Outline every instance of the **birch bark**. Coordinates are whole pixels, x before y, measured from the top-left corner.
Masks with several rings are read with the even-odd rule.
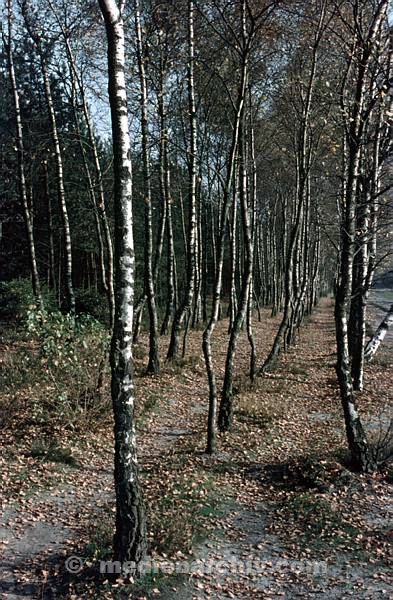
[[[174,317],[171,333],[171,337],[167,355],[167,360],[171,360],[175,359],[179,351],[179,341],[181,328],[186,316],[190,317],[195,291],[196,253],[197,229],[197,204],[196,200],[197,166],[197,124],[194,81],[194,57],[195,51],[194,28],[194,0],[189,0],[188,36],[189,50],[188,77],[188,92],[190,135],[189,162],[189,228],[187,242],[187,277],[185,294],[182,302]]]
[[[28,244],[33,293],[40,307],[42,303],[41,289],[36,256],[32,214],[29,206],[25,172],[24,152],[23,129],[18,88],[16,79],[14,63],[13,36],[12,22],[13,18],[13,5],[12,0],[7,0],[8,38],[2,33],[3,44],[6,52],[9,76],[11,85],[15,115],[16,135],[16,144],[18,165],[19,195],[22,206]]]
[[[146,526],[141,487],[138,474],[134,411],[134,385],[132,351],[132,335],[135,263],[134,250],[132,205],[132,180],[125,72],[124,31],[122,14],[124,2],[119,4],[114,0],[98,0],[105,21],[108,45],[108,60],[109,94],[111,110],[114,162],[115,242],[115,320],[111,348],[111,358],[112,380],[111,384],[114,418],[115,454],[114,470],[116,498],[116,529],[114,539],[114,552],[115,560],[123,561],[133,561],[137,566],[143,559],[146,549]]]

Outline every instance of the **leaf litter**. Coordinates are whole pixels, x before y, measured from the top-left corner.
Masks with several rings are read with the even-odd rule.
[[[232,432],[219,435],[217,454],[209,456],[204,453],[208,393],[201,347],[201,331],[190,332],[188,358],[178,365],[165,365],[159,377],[143,377],[147,340],[142,336],[136,359],[139,445],[141,472],[148,512],[149,556],[159,561],[195,561],[193,573],[146,575],[132,585],[126,579],[111,583],[97,573],[98,560],[109,558],[113,531],[114,503],[112,480],[112,428],[109,417],[90,428],[64,430],[56,423],[45,433],[41,425],[28,418],[29,397],[19,397],[19,409],[9,419],[3,435],[2,472],[2,499],[3,519],[0,541],[3,558],[2,597],[7,598],[190,598],[316,598],[392,598],[392,477],[388,471],[372,476],[355,475],[345,467],[346,443],[334,368],[334,331],[331,301],[324,301],[300,332],[296,343],[281,359],[275,370],[252,386],[247,382],[248,346],[245,332],[239,343],[236,365],[235,423]],[[392,359],[387,350],[383,361],[367,367],[365,389],[358,401],[366,424],[392,412],[392,393],[386,361]],[[261,321],[254,324],[259,360],[267,355],[279,321],[263,310]],[[222,320],[215,331],[213,349],[219,385],[222,381],[228,325]],[[37,444],[45,435],[61,449],[59,462],[53,461],[45,449],[37,453]],[[84,569],[74,577],[64,570],[65,559],[73,554],[84,558]],[[168,340],[164,337],[160,341],[163,351]],[[72,455],[69,464],[60,461]]]

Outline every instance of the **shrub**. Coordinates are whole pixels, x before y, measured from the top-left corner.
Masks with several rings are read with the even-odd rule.
[[[85,290],[79,289],[75,291],[76,301],[76,312],[79,314],[89,315],[104,324],[109,324],[109,315],[107,297],[98,293],[94,290]]]
[[[79,315],[75,317],[55,311],[51,312],[30,306],[24,319],[25,327],[30,339],[24,346],[20,346],[9,355],[2,368],[1,379],[5,390],[12,393],[19,388],[28,388],[31,405],[31,417],[41,422],[54,419],[64,424],[77,425],[83,416],[98,417],[107,412],[110,395],[104,393],[107,380],[109,337],[108,331],[102,324],[89,315]]]
[[[76,466],[77,462],[72,453],[71,449],[60,446],[55,440],[51,439],[52,440],[39,440],[34,442],[31,449],[31,453],[32,457],[44,460],[50,462],[62,463],[71,466]]]
[[[34,298],[32,290],[31,281],[27,279],[17,279],[9,282],[0,282],[0,320],[16,320],[26,313],[28,307],[34,304]]]
[[[0,320],[7,321],[14,321],[23,323],[29,310],[33,310],[37,308],[30,279],[15,279],[8,282],[0,282]],[[42,286],[41,290],[41,294],[45,310],[50,312],[57,309],[57,300],[54,290],[49,290],[46,286]]]

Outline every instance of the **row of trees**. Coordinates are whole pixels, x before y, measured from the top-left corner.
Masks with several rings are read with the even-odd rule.
[[[92,289],[95,295],[106,294],[108,323],[113,329],[111,359],[116,448],[115,469],[117,500],[116,557],[137,562],[143,553],[145,526],[137,471],[133,411],[132,343],[137,341],[146,313],[149,336],[148,373],[160,373],[159,335],[169,333],[167,361],[186,353],[189,328],[203,325],[203,350],[209,387],[207,452],[215,452],[217,430],[226,431],[232,427],[234,403],[233,377],[240,331],[245,327],[250,347],[250,380],[263,375],[294,340],[304,317],[311,312],[320,295],[336,290],[337,373],[353,467],[367,472],[377,467],[358,414],[354,393],[362,389],[367,299],[377,267],[387,253],[390,205],[386,200],[390,187],[392,47],[387,0],[297,1],[206,0],[130,2],[66,2],[62,0],[7,0],[3,30],[2,78],[9,92],[1,102],[3,152],[0,166],[7,186],[2,191],[3,244],[11,256],[8,277],[15,276],[18,252],[28,254],[36,302],[42,303],[42,283],[56,291],[59,304],[74,314],[81,288]],[[271,306],[272,314],[283,314],[270,354],[261,364],[254,337],[252,319],[261,306]],[[102,137],[107,118],[92,118],[102,107],[100,89],[105,78],[100,13],[106,25],[112,129],[111,143]],[[215,326],[222,316],[229,317],[228,342],[223,380],[217,377],[212,347]],[[27,232],[25,243],[15,244],[14,225],[22,218]]]

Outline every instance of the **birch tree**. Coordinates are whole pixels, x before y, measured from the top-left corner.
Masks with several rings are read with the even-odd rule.
[[[153,269],[153,236],[152,213],[151,180],[151,174],[149,148],[148,113],[148,99],[145,61],[142,34],[139,0],[134,0],[135,24],[138,70],[139,71],[141,116],[143,173],[144,186],[143,195],[145,210],[145,230],[144,258],[145,262],[144,269],[144,290],[147,297],[149,320],[149,360],[147,369],[147,373],[158,373],[160,368],[159,363],[158,332],[158,325],[155,294],[155,285]]]
[[[312,115],[315,88],[317,80],[317,72],[321,42],[326,29],[327,15],[327,4],[325,0],[312,8],[320,10],[318,15],[311,15],[316,19],[309,46],[311,53],[309,71],[304,87],[299,74],[295,93],[300,98],[300,103],[298,130],[295,134],[296,188],[294,200],[294,213],[293,223],[290,229],[288,248],[284,247],[285,259],[284,290],[284,307],[282,319],[271,350],[269,354],[258,373],[260,375],[268,371],[272,368],[283,348],[291,341],[292,333],[292,325],[296,318],[302,299],[301,287],[299,283],[298,270],[300,266],[300,259],[299,252],[307,253],[308,247],[301,247],[301,237],[303,225],[306,221],[306,208],[309,201],[309,182],[312,157],[312,131],[310,123]],[[304,280],[304,292],[307,285],[307,276]]]
[[[367,362],[371,362],[375,356],[379,348],[383,342],[390,328],[393,324],[393,303],[389,309],[385,316],[379,325],[376,331],[373,336],[368,342],[365,348],[364,357]]]
[[[108,298],[109,316],[109,323],[111,328],[113,327],[114,317],[113,261],[113,243],[107,213],[102,171],[93,124],[87,100],[83,78],[78,70],[77,61],[71,44],[70,35],[66,25],[62,20],[52,0],[46,0],[55,18],[61,32],[64,41],[72,86],[72,102],[76,128],[78,132],[78,138],[89,190],[93,205],[100,256],[102,284]],[[82,109],[82,113],[87,129],[88,138],[93,158],[95,173],[95,178],[91,175],[87,161],[86,150],[79,131],[79,113],[77,105]],[[107,255],[107,261],[105,261],[105,246]],[[101,226],[103,230],[102,236]]]
[[[111,109],[114,177],[115,229],[115,320],[111,345],[112,395],[114,418],[115,453],[116,529],[114,540],[114,551],[115,559],[121,561],[133,561],[137,566],[144,557],[146,546],[146,526],[141,487],[138,474],[134,411],[134,384],[132,350],[132,334],[135,267],[132,206],[132,179],[125,70],[124,35],[123,13],[125,4],[124,0],[118,3],[114,0],[98,0],[105,22],[108,47],[108,62],[109,96]]]
[[[361,141],[361,163],[356,208],[356,232],[353,271],[352,294],[349,318],[349,347],[351,359],[351,367],[354,389],[359,391],[363,389],[366,329],[366,317],[369,292],[372,284],[377,263],[377,240],[380,234],[378,220],[382,169],[390,154],[387,140],[391,138],[390,128],[386,126],[386,113],[393,102],[391,96],[387,94],[392,70],[392,44],[386,24],[382,19],[375,40],[375,50],[371,53],[370,64],[366,76],[370,83],[366,92],[362,119],[364,124]]]
[[[239,189],[241,216],[246,257],[240,298],[230,333],[225,366],[224,380],[218,419],[219,430],[226,431],[231,428],[233,417],[233,376],[238,338],[247,313],[249,302],[250,291],[252,287],[253,265],[253,208],[248,196],[246,144],[246,118],[244,113],[241,123],[239,134],[239,146],[238,150],[239,160]],[[252,342],[250,315],[248,315],[248,331],[250,342]]]
[[[214,274],[213,300],[210,318],[203,334],[203,349],[209,386],[209,404],[207,434],[207,453],[215,452],[217,429],[217,390],[216,375],[213,363],[212,348],[212,337],[218,320],[222,287],[226,232],[226,224],[229,214],[232,188],[235,171],[235,165],[238,148],[240,131],[247,94],[247,88],[251,47],[255,32],[253,29],[251,33],[243,38],[243,43],[238,50],[238,56],[240,72],[236,102],[233,107],[234,111],[231,143],[228,157],[225,181],[223,187],[223,199],[221,205],[216,265],[216,270]],[[241,11],[242,32],[244,32],[243,21],[246,17],[246,2],[242,2]]]
[[[361,422],[354,391],[351,369],[348,328],[352,292],[356,226],[356,207],[359,184],[363,135],[366,122],[364,111],[369,82],[368,75],[378,33],[387,11],[388,0],[381,0],[376,6],[363,30],[359,29],[359,19],[361,15],[363,24],[367,16],[357,0],[353,6],[353,48],[348,60],[348,69],[345,76],[343,103],[343,114],[348,116],[348,125],[345,129],[345,138],[344,142],[345,152],[342,207],[340,262],[339,278],[336,295],[335,312],[337,350],[337,373],[340,389],[348,443],[353,467],[364,472],[375,470],[376,466],[374,457]],[[353,96],[348,99],[347,81],[352,69],[355,71]]]
[[[40,306],[42,302],[40,281],[37,264],[33,225],[32,216],[28,201],[27,187],[26,183],[24,153],[23,129],[18,88],[17,84],[14,64],[13,31],[12,23],[13,19],[13,4],[12,0],[7,0],[7,13],[8,37],[2,32],[3,45],[6,51],[9,76],[12,92],[15,115],[16,135],[16,143],[18,166],[18,172],[19,194],[23,210],[24,219],[28,243],[32,283],[33,293]]]
[[[35,46],[39,60],[44,86],[47,109],[51,127],[51,134],[56,163],[57,187],[58,198],[61,212],[65,243],[64,252],[64,272],[67,304],[67,308],[71,314],[75,313],[75,297],[73,281],[72,252],[72,243],[68,211],[64,182],[64,174],[63,157],[58,130],[49,72],[47,55],[48,49],[47,45],[43,37],[43,33],[41,27],[31,9],[30,0],[22,0],[22,10],[27,30]]]
[[[197,170],[197,122],[195,98],[194,71],[194,57],[195,51],[194,28],[194,4],[193,0],[189,0],[188,7],[188,103],[190,138],[190,143],[188,152],[189,176],[189,227],[187,241],[187,272],[186,287],[182,302],[175,314],[172,325],[170,342],[167,354],[167,360],[173,360],[178,356],[181,328],[185,319],[190,319],[195,289],[196,252],[197,230],[197,200],[196,196]]]

